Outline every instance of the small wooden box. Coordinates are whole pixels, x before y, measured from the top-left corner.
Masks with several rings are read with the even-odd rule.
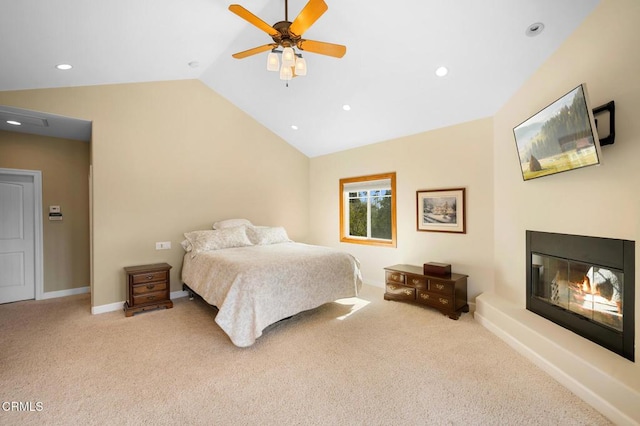
[[[428,262],[423,265],[423,273],[426,275],[433,275],[446,276],[451,275],[451,264],[446,264],[434,262]]]

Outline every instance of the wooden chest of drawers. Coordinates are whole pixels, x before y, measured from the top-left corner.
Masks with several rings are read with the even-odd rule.
[[[127,286],[127,299],[124,305],[125,316],[129,317],[138,312],[154,309],[162,307],[168,308],[172,308],[173,304],[170,298],[170,276],[169,272],[172,267],[166,263],[160,263],[158,264],[143,265],[128,267],[124,268],[126,274]]]
[[[453,319],[458,319],[462,312],[469,312],[469,307],[467,303],[467,275],[452,273],[446,276],[424,275],[422,267],[410,265],[396,265],[385,268],[385,299],[420,303],[438,309],[444,314]]]

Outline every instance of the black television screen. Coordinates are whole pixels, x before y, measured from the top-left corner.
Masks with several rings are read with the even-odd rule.
[[[600,147],[592,109],[589,104],[588,97],[585,84],[581,84],[533,116],[514,128],[514,134],[522,172],[522,176],[525,181],[532,179],[601,163]]]

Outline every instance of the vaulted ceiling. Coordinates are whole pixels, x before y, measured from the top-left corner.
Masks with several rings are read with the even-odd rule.
[[[347,54],[341,59],[304,52],[309,74],[285,84],[276,73],[266,71],[266,52],[240,60],[232,58],[231,54],[271,42],[268,35],[229,11],[230,1],[210,0],[21,0],[3,2],[0,17],[0,91],[197,78],[309,157],[313,157],[493,115],[577,27],[595,7],[600,0],[443,0],[351,1],[325,0],[329,10],[304,34],[305,38],[347,45]],[[285,0],[235,0],[270,25],[285,19]],[[289,20],[293,21],[308,0],[289,0]],[[536,22],[545,25],[537,36],[526,35],[527,29]],[[445,77],[437,77],[434,70],[443,65],[450,71]],[[64,62],[74,67],[63,72],[54,67]],[[352,108],[345,112],[343,104]]]

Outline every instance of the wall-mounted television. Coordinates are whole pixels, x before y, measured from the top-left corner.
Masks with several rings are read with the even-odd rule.
[[[586,85],[581,84],[517,126],[513,129],[523,178],[525,181],[549,175],[594,165],[601,164],[601,151],[592,108],[589,103]]]

